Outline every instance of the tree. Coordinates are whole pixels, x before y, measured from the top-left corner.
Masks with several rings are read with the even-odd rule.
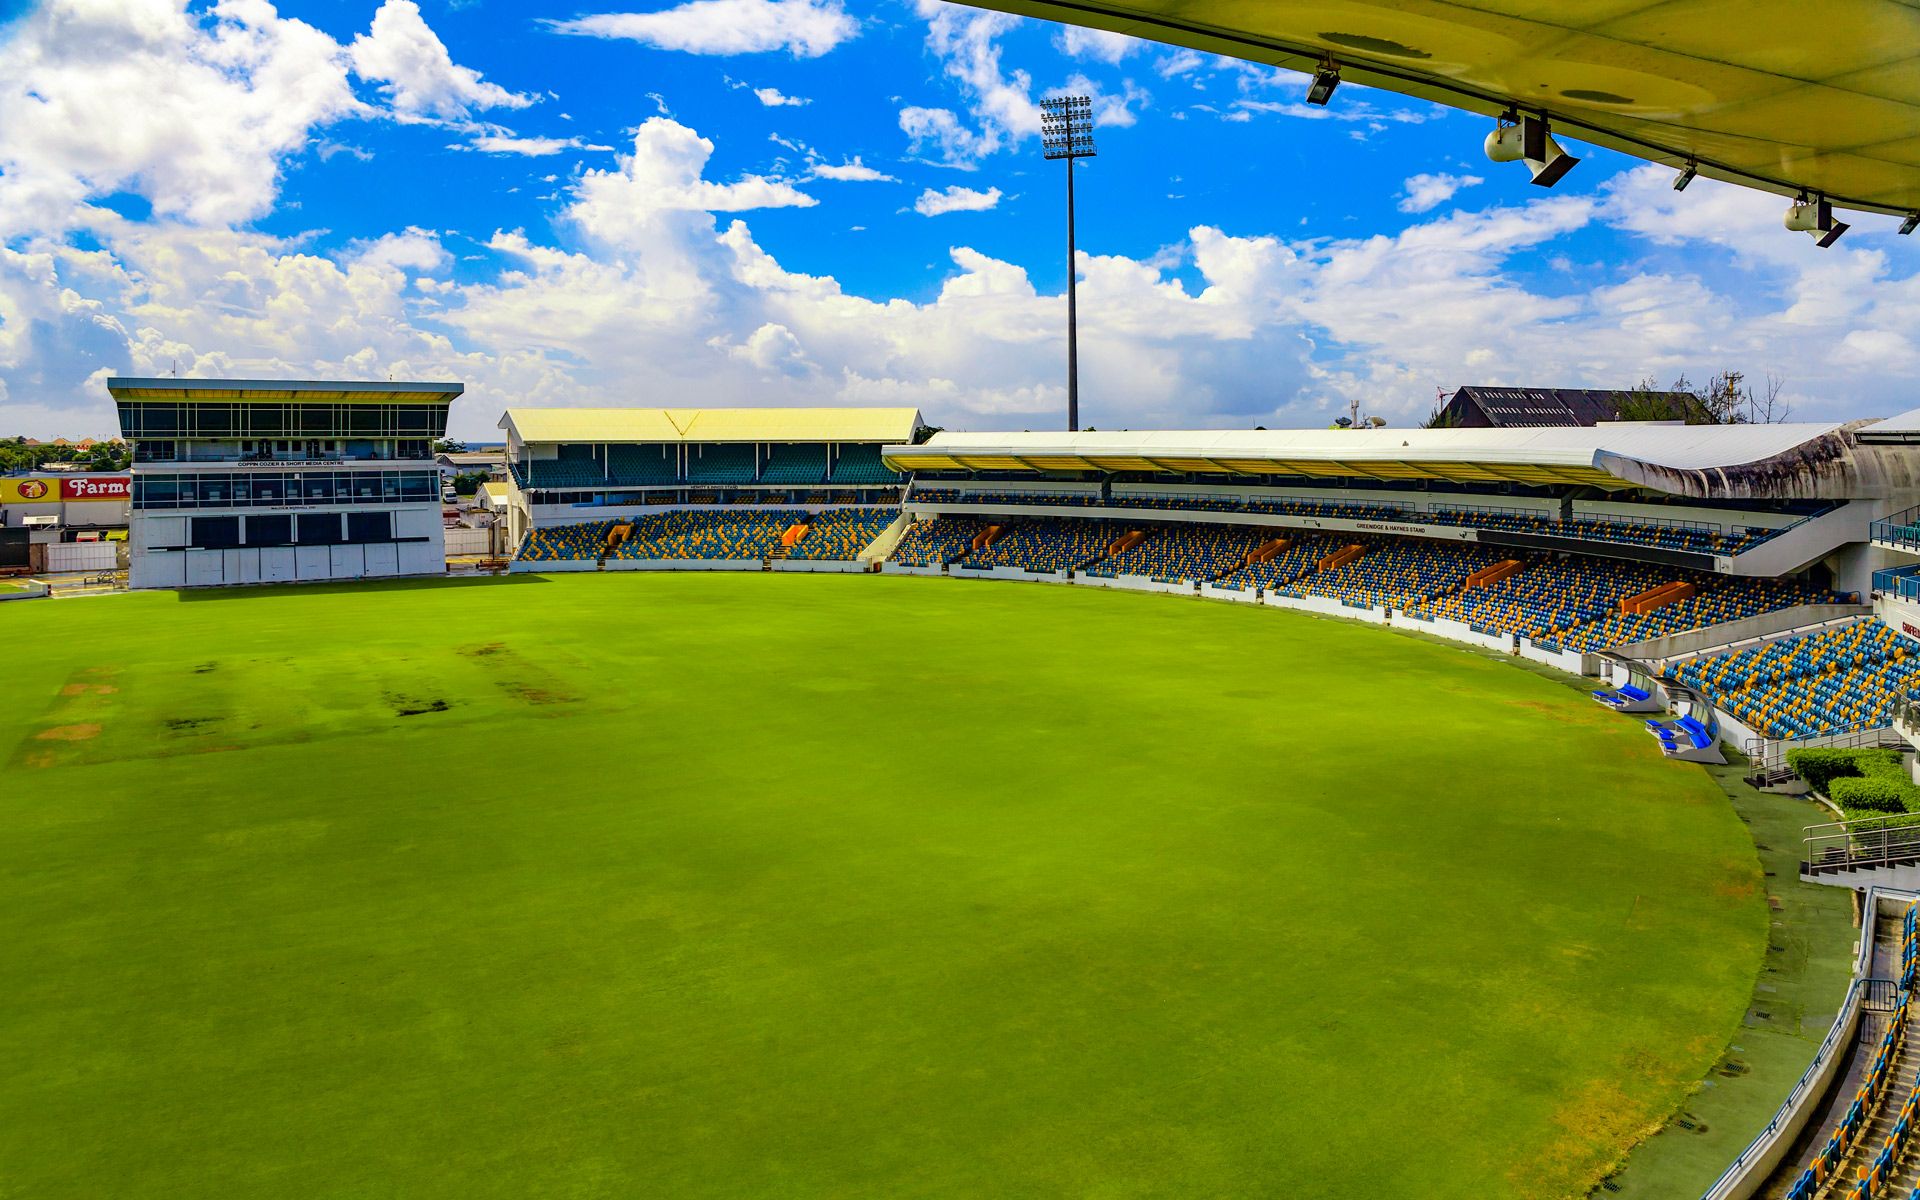
[[[432,449],[435,454],[445,453],[450,454],[467,452],[469,448],[468,444],[461,440],[449,438],[443,438],[433,442]]]
[[[1438,400],[1421,424],[1420,428],[1431,429],[1440,429],[1457,428],[1459,424],[1458,414],[1453,410],[1448,400]]]
[[[1686,393],[1698,407],[1701,415],[1697,420],[1690,414],[1689,423],[1742,424],[1755,423],[1764,424],[1785,422],[1791,418],[1792,405],[1781,398],[1785,380],[1770,373],[1762,391],[1758,393],[1746,381],[1745,372],[1724,368],[1712,376],[1705,386],[1694,386],[1683,373],[1672,386],[1672,391]]]
[[[482,484],[491,478],[491,474],[486,471],[458,473],[453,480],[453,487],[456,494],[462,496],[471,496],[476,494]]]

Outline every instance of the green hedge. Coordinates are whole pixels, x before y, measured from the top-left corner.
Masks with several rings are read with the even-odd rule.
[[[1860,760],[1863,752],[1858,750],[1823,748],[1805,748],[1788,751],[1787,765],[1816,791],[1827,794],[1834,779],[1845,777],[1860,777],[1863,773]]]
[[[1853,749],[1807,748],[1789,751],[1788,765],[1815,790],[1823,793],[1849,814],[1920,812],[1920,788],[1911,781],[1900,751],[1889,749]]]
[[[1903,813],[1920,806],[1920,789],[1911,783],[1878,776],[1864,777],[1842,777],[1833,780],[1828,797],[1848,813]]]

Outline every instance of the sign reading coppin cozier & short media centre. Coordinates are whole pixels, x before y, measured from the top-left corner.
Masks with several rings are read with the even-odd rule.
[[[77,502],[126,500],[130,497],[130,475],[87,475],[8,478],[0,479],[0,504],[34,504],[64,501]]]

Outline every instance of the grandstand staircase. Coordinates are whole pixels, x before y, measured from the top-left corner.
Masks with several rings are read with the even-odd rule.
[[[1898,1117],[1920,1083],[1920,1031],[1910,1031],[1900,1043],[1887,1077],[1887,1083],[1859,1134],[1832,1174],[1813,1195],[1812,1200],[1844,1200],[1854,1194],[1855,1184],[1867,1174],[1893,1132]],[[1905,1200],[1920,1183],[1920,1142],[1908,1142],[1897,1154],[1870,1194],[1895,1200]],[[1862,1029],[1872,1029],[1871,1039],[1878,1040],[1885,1027],[1877,1022]]]

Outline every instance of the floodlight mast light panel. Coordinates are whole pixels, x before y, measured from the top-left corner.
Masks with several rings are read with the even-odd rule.
[[[1043,157],[1048,160],[1094,157],[1097,153],[1091,132],[1092,116],[1090,97],[1057,97],[1041,100]]]

